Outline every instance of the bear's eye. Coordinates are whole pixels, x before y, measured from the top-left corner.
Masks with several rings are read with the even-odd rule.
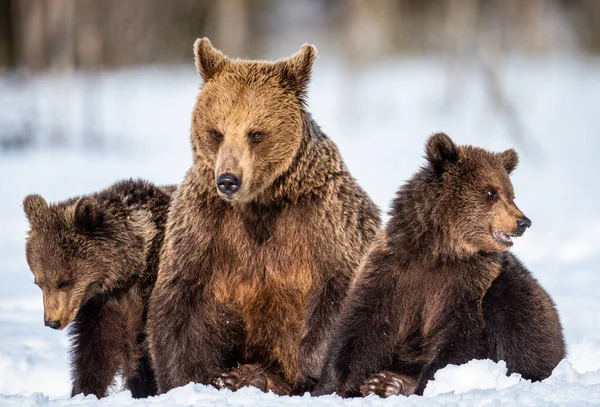
[[[212,138],[217,141],[219,142],[223,140],[223,134],[217,130],[214,129],[209,132]]]
[[[67,289],[71,286],[71,282],[69,281],[63,281],[58,285],[58,289],[62,290],[66,290]]]
[[[264,139],[264,133],[257,131],[252,131],[254,132],[250,132],[248,136],[252,142],[258,142]]]
[[[497,197],[497,193],[496,190],[489,188],[486,193],[488,198],[495,198]]]

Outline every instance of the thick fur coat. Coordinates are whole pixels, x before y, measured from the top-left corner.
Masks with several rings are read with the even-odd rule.
[[[520,236],[531,223],[514,203],[514,192],[509,176],[519,162],[515,150],[493,153],[472,146],[456,146],[445,133],[431,136],[426,148],[427,162],[400,190],[393,203],[390,222],[376,237],[346,301],[335,331],[327,361],[315,395],[335,392],[342,396],[408,394],[421,394],[434,373],[448,364],[462,364],[472,359],[505,360],[510,372],[519,372],[525,379],[538,380],[546,379],[565,354],[565,346],[558,314],[550,297],[515,256],[508,252],[513,236]]]
[[[194,46],[197,68],[204,81],[192,117],[191,141],[194,161],[171,207],[157,284],[151,298],[149,317],[150,344],[161,393],[191,381],[235,389],[249,384],[282,394],[311,390],[321,371],[336,316],[355,272],[379,226],[379,211],[350,174],[335,145],[320,129],[306,110],[305,95],[316,50],[306,44],[295,56],[275,62],[232,60],[213,48],[207,39],[200,39]]]
[[[43,291],[45,325],[55,329],[62,329],[68,326],[72,342],[71,357],[73,386],[72,395],[83,393],[104,397],[119,372],[125,380],[125,387],[131,391],[134,397],[144,397],[156,394],[157,388],[145,335],[147,304],[157,276],[160,253],[170,200],[175,187],[158,187],[144,181],[127,180],[119,182],[100,192],[49,205],[40,195],[28,195],[22,204],[31,227],[26,245],[26,257],[37,284]]]

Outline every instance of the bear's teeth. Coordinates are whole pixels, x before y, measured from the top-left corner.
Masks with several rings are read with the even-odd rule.
[[[507,242],[512,242],[511,236],[502,232],[498,231],[494,231],[494,233],[495,237],[502,241]]]

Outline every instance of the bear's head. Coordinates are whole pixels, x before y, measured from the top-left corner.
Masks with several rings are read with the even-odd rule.
[[[432,204],[436,207],[433,213],[440,218],[438,225],[444,235],[453,245],[454,249],[462,253],[491,252],[507,251],[512,245],[512,237],[521,236],[532,223],[516,205],[514,191],[509,176],[518,164],[518,154],[512,149],[499,153],[494,153],[472,146],[458,146],[445,134],[439,133],[430,137],[426,146],[426,156],[432,176],[437,182],[432,183]]]
[[[63,329],[75,318],[79,310],[87,301],[112,289],[127,281],[133,267],[142,268],[147,244],[139,225],[150,220],[137,213],[133,213],[125,220],[115,214],[103,209],[94,198],[88,196],[58,204],[49,204],[39,195],[35,194],[26,196],[23,202],[24,210],[30,225],[26,246],[26,259],[35,279],[35,284],[41,288],[43,295],[45,325],[54,329]]]
[[[224,200],[246,203],[255,199],[289,168],[300,147],[302,138],[302,125],[306,91],[317,49],[310,45],[304,45],[299,52],[288,58],[273,62],[246,61],[229,58],[213,47],[207,38],[195,41],[194,48],[197,71],[204,81],[193,112],[191,137],[195,163],[205,181],[210,183]]]

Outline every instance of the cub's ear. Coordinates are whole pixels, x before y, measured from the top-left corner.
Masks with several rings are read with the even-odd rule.
[[[429,138],[426,145],[426,152],[427,158],[437,173],[441,174],[447,164],[457,162],[459,158],[459,150],[450,137],[444,133],[436,133]]]
[[[26,216],[29,222],[33,223],[39,220],[43,215],[48,208],[48,205],[45,199],[41,196],[37,194],[32,194],[26,196],[23,201],[23,208]]]
[[[313,63],[317,55],[317,48],[309,44],[304,44],[299,51],[290,57],[279,61],[275,63],[281,70],[285,86],[293,90],[300,97],[304,96],[311,77]]]
[[[211,79],[225,67],[229,61],[228,57],[220,51],[213,47],[209,39],[205,37],[197,39],[194,44],[195,65],[199,74],[205,82]]]
[[[102,223],[104,216],[95,199],[88,197],[81,197],[75,205],[74,216],[74,223],[75,227],[79,232],[84,233],[91,232]]]
[[[518,153],[513,149],[509,149],[501,153],[498,153],[497,156],[504,167],[509,174],[518,166],[519,160]]]

